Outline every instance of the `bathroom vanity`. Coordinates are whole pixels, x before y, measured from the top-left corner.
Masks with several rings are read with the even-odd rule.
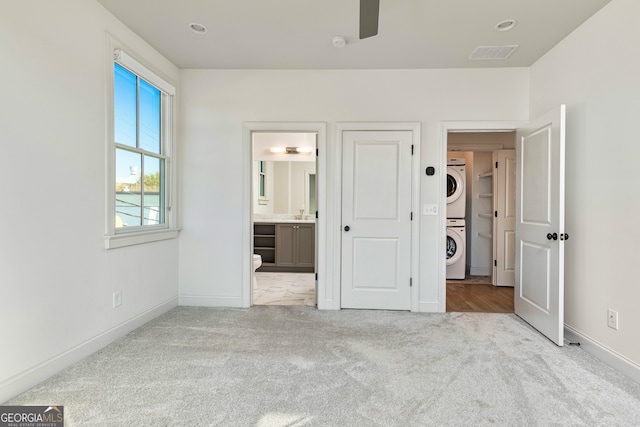
[[[254,253],[262,255],[262,266],[256,271],[265,272],[314,272],[315,262],[315,222],[311,220],[288,220],[290,221],[254,222]]]

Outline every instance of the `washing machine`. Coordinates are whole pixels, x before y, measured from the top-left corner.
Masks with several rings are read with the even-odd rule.
[[[465,219],[447,219],[447,223],[446,234],[447,238],[446,247],[446,279],[465,279],[466,250],[466,242]]]
[[[448,158],[447,177],[447,218],[465,218],[466,200],[466,173],[465,158]]]

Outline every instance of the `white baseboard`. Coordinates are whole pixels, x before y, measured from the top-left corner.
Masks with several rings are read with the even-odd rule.
[[[442,312],[440,309],[440,304],[437,302],[419,302],[419,312],[423,312],[438,313]]]
[[[205,307],[221,307],[242,308],[243,306],[241,297],[223,297],[211,296],[189,295],[179,295],[179,305],[182,306]]]
[[[318,300],[317,306],[318,310],[330,310],[334,311],[336,310],[340,310],[341,308],[337,302],[338,301],[330,300]]]
[[[148,322],[174,308],[178,305],[178,299],[174,297],[142,313],[131,319],[113,327],[100,334],[77,345],[64,352],[41,363],[0,383],[0,404],[24,392],[80,360],[99,350]]]
[[[636,382],[640,384],[640,365],[639,365],[600,343],[584,334],[565,324],[565,340],[574,343],[580,343],[580,348],[615,369],[619,371]]]
[[[492,268],[490,267],[470,267],[470,275],[475,276],[491,276],[492,272]]]

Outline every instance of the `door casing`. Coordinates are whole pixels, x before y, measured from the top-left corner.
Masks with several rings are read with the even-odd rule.
[[[419,237],[420,210],[419,185],[421,176],[420,159],[421,135],[420,122],[338,122],[335,126],[335,138],[327,139],[327,124],[323,122],[244,122],[243,157],[246,161],[243,188],[243,255],[242,300],[243,307],[251,307],[251,275],[252,271],[251,250],[251,138],[252,132],[318,132],[318,148],[321,154],[318,158],[318,210],[321,220],[318,224],[318,264],[316,268],[318,275],[318,309],[340,310],[340,281],[341,247],[340,234],[341,198],[342,132],[352,130],[412,130],[415,150],[412,160],[414,172],[412,179],[412,198],[414,217],[412,228],[412,311],[419,311]],[[447,136],[449,131],[468,132],[489,132],[514,131],[527,121],[442,121],[440,125],[440,153],[439,170],[445,174],[447,169]],[[440,214],[438,230],[438,297],[437,310],[426,311],[446,312],[446,214]],[[446,212],[446,192],[443,188],[437,203],[439,212]],[[445,175],[439,177],[443,183],[447,180]],[[422,203],[434,203],[429,200],[423,200]]]
[[[440,166],[442,182],[446,184],[447,158],[447,141],[449,132],[514,132],[519,127],[528,122],[525,121],[442,121],[440,127],[440,138],[441,142],[440,147],[441,151]],[[438,312],[446,313],[446,214],[439,216],[438,237],[439,246],[438,250],[439,256],[438,289]],[[443,184],[443,188],[439,202],[439,212],[446,212],[446,191]]]
[[[316,246],[316,271],[318,275],[317,284],[317,300],[319,309],[331,309],[324,302],[328,280],[326,252],[327,243],[326,236],[326,229],[329,218],[327,203],[327,126],[325,122],[244,122],[242,154],[245,161],[243,179],[243,216],[242,251],[243,257],[242,270],[241,302],[243,308],[249,308],[252,303],[252,270],[253,266],[252,257],[253,238],[252,219],[253,209],[251,199],[253,190],[252,189],[252,133],[257,132],[308,132],[317,134],[317,143],[316,147],[321,154],[316,158],[317,199],[317,209],[320,220],[316,222],[316,233],[317,237]]]

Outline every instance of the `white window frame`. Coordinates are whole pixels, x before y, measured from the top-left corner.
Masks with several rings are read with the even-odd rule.
[[[176,227],[175,186],[175,165],[174,158],[175,124],[175,89],[173,85],[146,66],[127,52],[131,51],[109,36],[108,49],[107,74],[107,130],[106,159],[106,198],[105,233],[104,240],[106,249],[110,249],[176,238],[180,230]],[[115,170],[116,164],[115,155],[117,146],[114,136],[114,67],[116,63],[122,66],[161,91],[162,130],[160,158],[164,159],[165,220],[164,224],[120,228],[116,228],[115,223],[116,216],[115,207]]]
[[[269,201],[267,191],[267,178],[266,165],[266,161],[260,160],[258,167],[258,184],[260,190],[260,187],[264,189],[264,194],[258,194],[258,205],[267,205]]]

